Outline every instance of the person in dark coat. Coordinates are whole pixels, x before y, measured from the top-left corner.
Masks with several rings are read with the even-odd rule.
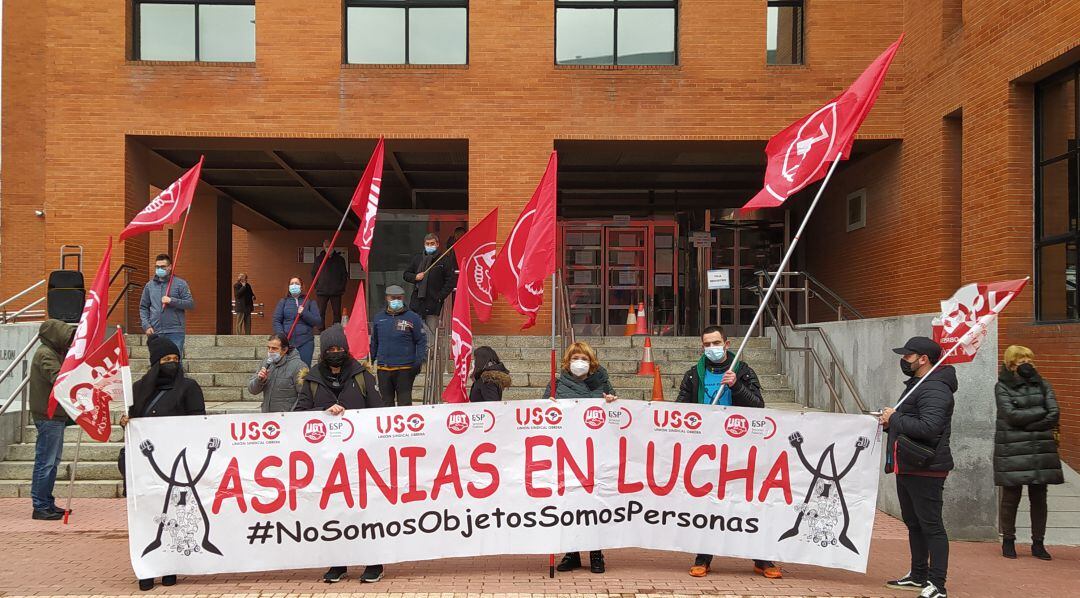
[[[898,408],[885,408],[878,419],[887,431],[885,473],[896,473],[896,486],[903,520],[908,529],[911,567],[907,576],[885,582],[886,586],[895,589],[920,590],[924,598],[947,598],[945,586],[948,566],[949,544],[942,517],[944,482],[954,465],[950,445],[954,397],[958,384],[954,368],[950,365],[934,369],[942,354],[941,347],[928,337],[912,337],[904,346],[893,351],[901,356],[900,369],[908,379],[905,383],[904,399]]]
[[[1016,516],[1024,486],[1028,488],[1030,506],[1032,541],[1031,555],[1043,560],[1052,560],[1044,545],[1047,516],[1047,485],[1064,483],[1063,471],[1054,434],[1060,415],[1053,388],[1034,368],[1034,353],[1026,347],[1014,345],[1005,349],[1004,360],[995,389],[997,410],[994,457],[994,477],[996,485],[1001,486],[999,526],[1003,538],[1002,551],[1005,558],[1016,558],[1015,544]]]
[[[565,352],[562,361],[562,368],[556,381],[556,387],[553,391],[550,381],[543,396],[553,400],[560,399],[603,398],[608,402],[615,401],[617,397],[609,379],[606,369],[601,366],[595,351],[585,342],[579,341],[570,345]],[[580,568],[582,564],[580,552],[567,552],[556,567],[558,571],[565,572]],[[601,550],[591,550],[590,555],[590,571],[598,574],[606,571],[604,556]]]
[[[234,310],[236,317],[235,334],[240,335],[251,335],[251,316],[254,310],[254,302],[256,297],[245,273],[238,274],[237,282],[233,284],[234,294]]]
[[[72,423],[64,409],[57,404],[52,417],[48,416],[49,398],[63,362],[75,335],[76,327],[56,319],[48,319],[41,323],[38,334],[41,342],[32,359],[28,383],[30,410],[37,434],[31,484],[32,520],[58,520],[63,518],[64,509],[57,507],[53,493],[57,474],[62,457],[65,428]]]
[[[262,413],[275,412],[287,412],[295,410],[299,397],[299,389],[301,381],[306,376],[309,369],[302,361],[297,351],[292,347],[284,333],[275,333],[267,340],[267,358],[262,367],[253,375],[248,384],[248,392],[253,395],[263,394],[261,409]]]
[[[340,322],[342,318],[342,297],[345,292],[349,276],[347,260],[331,247],[331,243],[329,239],[323,241],[323,250],[315,257],[311,271],[313,281],[326,253],[332,252],[315,283],[315,292],[320,318],[318,327],[324,328],[323,318],[328,315],[329,308],[333,308],[333,317],[330,321],[331,325]]]
[[[342,326],[337,323],[323,332],[320,337],[321,350],[318,364],[309,371],[301,383],[300,397],[295,411],[323,411],[334,416],[339,416],[349,409],[378,408],[384,406],[370,364],[360,362],[350,355],[348,341]],[[366,567],[360,578],[362,582],[374,583],[380,580],[385,572],[382,564],[375,564]],[[334,566],[324,574],[324,583],[339,583],[347,573],[347,566]]]
[[[318,306],[309,299],[305,302],[302,285],[302,280],[298,277],[292,277],[290,281],[286,296],[279,301],[275,309],[272,321],[273,332],[288,335],[290,329],[299,312],[300,316],[290,338],[290,345],[296,349],[304,363],[310,367],[314,352],[314,327],[321,325],[322,320]]]
[[[716,405],[756,408],[765,407],[760,383],[755,371],[746,362],[738,362],[733,372],[730,367],[735,355],[730,350],[730,340],[721,326],[708,326],[702,332],[701,337],[703,353],[697,364],[688,369],[681,382],[677,403],[713,404],[713,399],[719,395]],[[783,577],[782,570],[773,561],[753,559],[753,571],[767,578],[778,579]],[[694,577],[706,577],[711,567],[713,554],[697,554],[688,574]]]
[[[371,333],[370,353],[377,364],[379,387],[388,406],[411,406],[413,385],[427,355],[428,338],[423,331],[421,317],[404,306],[404,289],[397,285],[391,285],[386,288],[387,309],[377,312],[371,324]]]
[[[206,415],[204,396],[200,386],[195,380],[184,376],[179,349],[171,340],[159,335],[152,335],[147,340],[151,366],[144,376],[133,384],[133,404],[119,422],[124,428],[131,419],[142,417],[163,417],[197,415]],[[154,587],[154,579],[139,579],[140,590],[147,591]],[[121,450],[118,464],[126,485],[125,462],[125,451]],[[162,576],[162,585],[171,586],[176,584],[176,575]]]
[[[474,381],[469,394],[469,401],[473,403],[480,402],[501,401],[503,391],[511,386],[512,380],[508,370],[494,350],[488,346],[481,346],[474,350],[473,355],[474,368],[473,377]]]
[[[455,289],[457,280],[456,268],[457,264],[456,258],[452,250],[447,250],[446,255],[439,256],[439,238],[434,234],[427,234],[424,240],[424,253],[415,256],[403,275],[404,280],[415,285],[410,299],[409,308],[423,319],[428,338],[433,339],[434,331],[438,326],[440,314],[446,299]],[[429,348],[434,344],[429,340]]]

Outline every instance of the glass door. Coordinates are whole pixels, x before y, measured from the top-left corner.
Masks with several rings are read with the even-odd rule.
[[[632,309],[636,312],[639,304],[644,304],[649,294],[648,284],[651,256],[647,253],[648,227],[606,227],[606,270],[605,307],[607,317],[605,334],[615,336],[624,334],[628,313]]]
[[[585,335],[602,335],[604,330],[603,287],[604,259],[602,226],[567,229],[564,235],[564,269],[563,276],[569,297],[571,321],[576,334]]]

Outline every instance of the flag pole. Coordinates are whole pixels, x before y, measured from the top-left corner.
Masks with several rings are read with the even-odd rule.
[[[79,433],[77,438],[75,458],[73,462],[70,466],[70,473],[67,503],[64,514],[64,525],[68,523],[71,510],[76,472],[80,457],[81,447],[83,436],[83,429],[79,425]]]
[[[190,204],[185,213],[184,221],[182,225],[180,235],[177,244],[176,252],[172,258],[172,266],[170,270],[170,275],[165,292],[164,296],[168,296],[175,276],[175,272],[181,253],[188,220],[190,216],[191,209]],[[162,308],[163,310],[167,308],[167,304],[164,304]]]
[[[344,212],[337,228],[331,239],[330,246],[324,253],[324,257],[319,266],[311,282],[302,302],[300,307],[303,307],[307,303],[319,277],[335,246],[338,238],[346,220],[351,210],[351,206]],[[287,335],[290,340],[299,320],[300,314],[300,309],[298,309]],[[326,314],[319,314],[324,317]]]
[[[552,312],[551,335],[550,374],[550,383],[551,393],[554,397],[556,390],[556,365],[557,361],[556,344],[556,334],[557,274],[557,269],[552,275],[552,295],[551,300]],[[555,578],[555,553],[549,553],[549,578]]]
[[[824,190],[842,158],[842,154],[837,154],[816,194],[814,199],[809,206],[806,214],[778,268],[777,275],[773,277],[769,287],[762,299],[758,309],[747,330],[748,332],[754,329],[760,320],[765,309],[790,261],[799,240],[807,225],[810,218],[823,194]],[[746,347],[749,335],[744,334],[739,347],[728,369],[734,371]],[[722,384],[710,403],[716,405],[724,388]]]

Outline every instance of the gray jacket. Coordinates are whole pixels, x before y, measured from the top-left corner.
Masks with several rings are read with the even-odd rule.
[[[152,327],[155,333],[186,333],[186,310],[194,310],[195,304],[187,282],[179,277],[174,277],[169,293],[171,300],[168,308],[163,310],[161,301],[168,283],[168,279],[161,280],[154,276],[144,287],[140,303],[140,312],[141,324],[144,330]]]
[[[269,369],[268,376],[265,381],[259,379],[257,371],[248,383],[248,391],[253,395],[263,394],[261,409],[265,413],[290,412],[294,410],[298,400],[300,386],[309,369],[300,357],[296,349],[291,348],[280,361]]]

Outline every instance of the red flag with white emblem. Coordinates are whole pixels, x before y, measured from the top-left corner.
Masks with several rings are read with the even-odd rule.
[[[71,418],[85,430],[90,437],[99,442],[108,442],[111,432],[111,407],[113,403],[127,407],[132,403],[132,381],[128,358],[128,351],[122,330],[118,329],[116,333],[89,353],[84,360],[63,376],[58,378],[53,390],[53,395]]]
[[[467,383],[472,357],[473,340],[471,324],[470,301],[467,290],[461,286],[464,277],[459,277],[458,290],[454,300],[451,329],[451,354],[454,365],[454,374],[449,384],[442,394],[443,401],[447,403],[462,403],[469,402],[469,394],[467,388]]]
[[[368,260],[375,230],[376,218],[382,183],[382,176],[384,161],[384,140],[381,136],[351,200],[350,207],[361,221],[357,236],[354,242],[359,251],[359,262],[366,273],[368,269]]]
[[[518,312],[529,317],[522,330],[534,326],[543,299],[545,279],[555,271],[557,154],[553,150],[546,170],[532,197],[521,213],[492,268],[492,281],[495,292],[504,296]]]
[[[980,283],[972,283],[962,287],[950,298],[941,302],[942,314],[933,320],[933,339],[941,346],[945,356],[944,364],[966,363],[972,361],[986,336],[990,325],[1011,301],[1016,296],[1020,293],[1028,282],[1028,278],[984,284]]]
[[[74,338],[62,364],[53,391],[50,395],[47,413],[50,418],[54,415],[58,398],[55,391],[57,385],[71,372],[77,367],[104,341],[109,301],[109,281],[111,264],[112,238],[111,236],[91,287],[87,295]],[[70,406],[65,403],[64,408],[71,414]],[[77,419],[73,414],[72,419]]]
[[[495,208],[482,220],[467,232],[455,243],[454,248],[459,270],[458,287],[458,296],[468,294],[480,322],[486,322],[490,319],[494,296],[491,271],[496,259],[496,248],[498,208]]]
[[[362,280],[360,282],[351,312],[352,315],[344,326],[344,331],[349,347],[350,354],[357,360],[362,360],[369,357],[370,351],[370,344],[365,287]]]
[[[855,135],[875,102],[889,67],[903,39],[902,36],[877,58],[847,90],[816,111],[794,123],[773,137],[765,148],[768,159],[764,188],[741,209],[778,207],[792,195],[825,176],[829,166],[833,161],[849,158]]]
[[[199,162],[151,201],[123,230],[118,237],[121,242],[133,236],[146,232],[154,231],[163,229],[166,225],[178,222],[183,212],[190,207],[199,179],[204,157],[200,157]]]

